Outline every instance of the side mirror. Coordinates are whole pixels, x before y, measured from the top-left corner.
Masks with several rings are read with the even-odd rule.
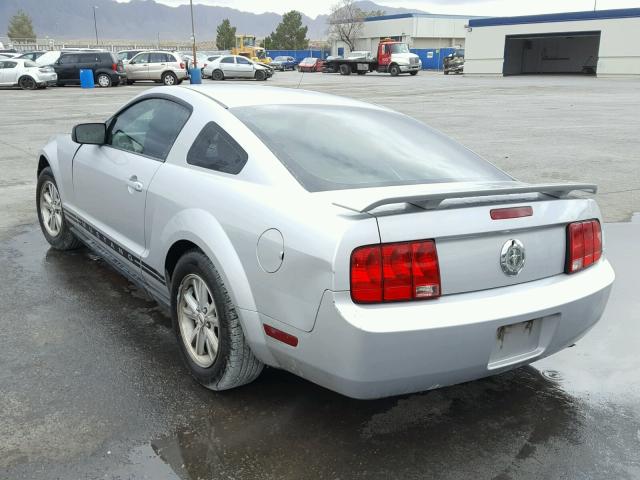
[[[106,142],[106,124],[102,123],[86,123],[84,124],[80,124],[75,126],[72,131],[72,140],[76,143],[83,144],[104,145]]]

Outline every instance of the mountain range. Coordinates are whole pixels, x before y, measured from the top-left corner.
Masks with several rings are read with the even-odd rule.
[[[90,39],[94,37],[93,5],[97,6],[96,15],[98,32],[101,39],[120,40],[141,40],[154,41],[159,37],[164,40],[184,41],[189,39],[191,34],[191,23],[188,5],[173,7],[158,3],[153,0],[132,0],[126,3],[120,3],[113,0],[23,0],[0,0],[0,37],[5,37],[9,20],[18,10],[22,10],[31,16],[36,34],[40,38],[49,37],[57,39]],[[258,14],[227,7],[194,4],[194,11],[196,38],[203,41],[216,39],[216,26],[227,17],[239,33],[248,33],[262,37],[270,34],[281,20],[281,14],[267,12]],[[312,18],[303,14],[303,24],[309,27],[307,37],[313,40],[323,40],[326,36],[328,14]],[[383,11],[387,14],[415,12],[425,13],[420,11],[379,5],[369,0],[356,2],[363,11]]]

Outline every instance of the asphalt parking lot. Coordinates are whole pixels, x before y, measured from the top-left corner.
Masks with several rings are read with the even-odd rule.
[[[34,205],[37,152],[52,134],[70,131],[74,123],[103,120],[123,103],[152,84],[87,91],[71,87],[34,91],[0,90],[0,209],[0,346],[0,479],[115,478],[130,479],[299,478],[585,479],[640,478],[640,329],[640,299],[636,287],[640,261],[640,220],[629,221],[640,208],[639,124],[640,84],[636,80],[565,77],[464,78],[424,73],[416,77],[377,75],[361,77],[286,72],[264,84],[305,88],[344,95],[389,106],[426,122],[452,136],[519,179],[530,181],[581,181],[600,184],[599,200],[606,222],[606,252],[618,275],[604,319],[574,347],[525,368],[494,377],[426,393],[366,402],[347,399],[284,372],[268,369],[253,385],[223,393],[211,392],[194,383],[181,363],[168,318],[142,293],[87,250],[63,253],[49,249],[38,229]]]

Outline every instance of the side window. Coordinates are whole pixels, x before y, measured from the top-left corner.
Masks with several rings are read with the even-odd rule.
[[[187,163],[196,166],[231,174],[237,174],[242,170],[248,159],[248,155],[233,138],[214,122],[208,122],[203,128],[195,140],[188,153],[187,158]]]
[[[234,58],[232,57],[224,57],[221,61],[221,63],[229,63],[233,64],[234,62]]]
[[[4,68],[7,69],[12,69],[16,67],[17,66],[17,62],[7,61],[5,62],[4,63]]]
[[[79,63],[95,63],[97,62],[97,58],[95,54],[83,54],[79,56]]]
[[[135,61],[138,65],[139,64],[149,63],[149,54],[147,53],[141,53],[135,57]]]
[[[236,57],[237,64],[250,64],[249,60],[246,59],[246,58],[240,56]]]
[[[0,69],[4,69],[5,67],[5,62],[0,61]]]
[[[149,56],[150,56],[149,63],[162,63],[166,62],[166,55],[162,53],[150,53]]]
[[[165,160],[171,149],[175,140],[190,116],[190,111],[185,107],[169,100],[157,98],[151,98],[134,104],[115,118],[109,126],[107,143],[115,148],[149,156],[161,160]]]
[[[62,55],[59,60],[61,65],[73,64],[78,63],[79,55],[73,54],[71,55]]]

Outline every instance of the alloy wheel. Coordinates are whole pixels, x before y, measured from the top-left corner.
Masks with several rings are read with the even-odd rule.
[[[214,362],[218,354],[220,333],[220,326],[217,309],[212,295],[204,280],[196,274],[188,274],[182,281],[178,291],[177,314],[181,338],[190,358],[199,366],[203,368],[209,368]]]
[[[59,235],[63,225],[62,208],[60,196],[56,185],[52,182],[48,180],[42,184],[40,199],[40,210],[44,227],[48,234],[52,237],[56,237]]]

